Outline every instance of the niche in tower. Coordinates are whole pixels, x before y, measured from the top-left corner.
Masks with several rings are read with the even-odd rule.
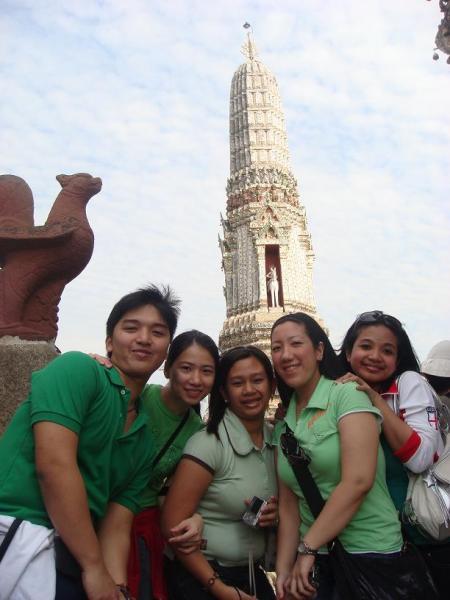
[[[272,307],[272,295],[269,284],[270,280],[269,274],[270,274],[272,268],[275,268],[278,281],[278,298],[279,306],[283,308],[284,303],[282,277],[279,248],[279,245],[265,245],[265,260],[267,299],[267,303],[268,307]]]

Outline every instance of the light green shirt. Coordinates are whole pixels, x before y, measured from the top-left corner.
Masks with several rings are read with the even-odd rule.
[[[214,477],[200,503],[197,509],[204,519],[204,530],[203,535],[207,540],[207,547],[204,553],[208,560],[214,559],[225,566],[247,565],[250,550],[255,560],[264,556],[266,540],[264,529],[248,527],[242,520],[242,515],[246,508],[245,500],[257,496],[265,500],[277,493],[272,432],[268,426],[264,425],[264,442],[262,450],[255,446],[245,428],[236,415],[227,409],[223,420],[218,429],[220,439],[204,430],[197,433],[188,441],[183,454],[199,462],[213,473]]]
[[[341,453],[338,426],[339,420],[347,414],[362,412],[373,413],[375,418],[380,419],[380,413],[371,403],[366,394],[356,390],[354,383],[338,384],[322,376],[308,404],[296,419],[296,400],[294,395],[290,402],[285,421],[293,431],[296,438],[311,460],[309,468],[320,490],[322,497],[326,500],[341,480]],[[398,516],[388,491],[385,479],[385,463],[383,451],[379,446],[375,482],[351,521],[341,533],[339,537],[347,551],[355,553],[375,552],[386,553],[399,551],[402,545],[402,538]],[[280,448],[278,455],[278,472],[280,477],[299,498],[299,509],[301,518],[300,535],[304,536],[313,523],[313,516],[299,486],[291,467]],[[277,440],[285,428],[284,423],[278,423],[276,431]]]
[[[148,417],[141,411],[128,431],[124,432],[130,393],[123,383],[119,374],[114,368],[107,369],[85,354],[78,352],[69,352],[56,358],[43,369],[32,374],[31,392],[27,399],[20,405],[6,431],[0,439],[0,514],[21,518],[38,525],[52,526],[43,501],[35,467],[33,425],[42,421],[49,421],[66,427],[78,435],[77,462],[86,490],[89,508],[95,520],[104,517],[109,502],[119,503],[135,513],[140,510],[139,498],[150,476],[150,467],[154,452],[154,445],[146,426]]]
[[[186,441],[196,432],[204,426],[201,418],[190,408],[188,418],[172,443],[152,470],[150,480],[141,498],[142,508],[158,506],[158,495],[168,477],[172,474],[181,458]],[[185,415],[176,415],[169,410],[163,401],[161,393],[162,386],[151,384],[145,387],[141,396],[143,408],[148,417],[148,427],[151,437],[155,444],[155,455],[157,455],[166,442],[177,428]]]

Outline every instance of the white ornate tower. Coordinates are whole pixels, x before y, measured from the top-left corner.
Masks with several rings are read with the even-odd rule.
[[[222,218],[223,239],[219,238],[225,276],[226,319],[218,342],[222,350],[238,345],[252,343],[269,352],[270,330],[273,322],[285,312],[303,311],[318,319],[313,293],[312,270],[314,256],[304,208],[299,201],[297,182],[291,171],[285,123],[278,86],[274,76],[260,60],[251,36],[247,33],[247,40],[243,47],[246,60],[236,71],[232,80],[230,98],[230,176],[227,183],[227,219]]]

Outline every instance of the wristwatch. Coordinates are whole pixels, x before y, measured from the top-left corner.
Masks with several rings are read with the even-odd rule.
[[[301,540],[300,541],[299,545],[297,549],[297,553],[300,555],[311,555],[315,556],[319,553],[314,549],[309,546],[305,541]]]

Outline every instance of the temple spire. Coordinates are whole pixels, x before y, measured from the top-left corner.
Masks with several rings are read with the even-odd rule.
[[[223,238],[219,238],[225,282],[226,318],[218,341],[221,350],[244,344],[255,344],[270,353],[270,329],[273,321],[285,312],[305,311],[318,320],[313,290],[312,273],[314,255],[304,207],[300,201],[296,179],[291,169],[284,114],[278,85],[274,76],[257,55],[250,28],[247,22],[244,27],[247,31],[243,52],[246,61],[238,67],[233,76],[230,93],[230,174],[227,184],[227,201],[226,218],[222,218]]]
[[[247,31],[247,39],[242,46],[241,49],[242,54],[246,57],[247,60],[252,61],[258,59],[258,52],[255,44],[253,40],[253,32],[250,24],[247,21],[243,26]]]

